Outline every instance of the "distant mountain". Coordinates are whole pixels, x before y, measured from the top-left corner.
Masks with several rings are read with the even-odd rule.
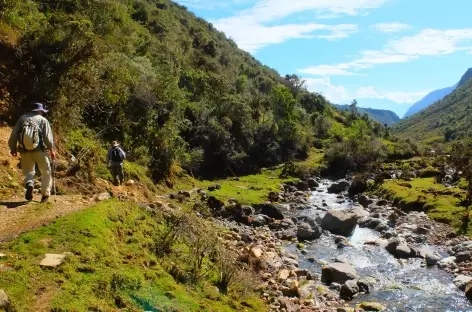
[[[458,83],[453,86],[433,91],[427,95],[422,99],[413,105],[406,113],[403,118],[409,117],[415,114],[428,107],[434,103],[444,98],[453,92],[457,88],[464,85],[472,76],[472,68],[469,68]]]
[[[401,137],[414,139],[422,141],[426,143],[438,143],[449,142],[472,137],[472,79],[465,79],[452,93],[441,100],[436,102],[420,112],[408,118],[401,121],[393,127],[393,133]]]
[[[396,123],[400,120],[399,116],[395,113],[391,111],[387,110],[375,109],[358,107],[358,112],[362,115],[366,113],[372,119],[382,124],[386,124],[390,126]],[[350,110],[350,106],[348,105],[339,105],[335,104],[334,106],[340,110]]]
[[[454,86],[441,89],[433,91],[427,95],[422,99],[416,103],[412,105],[408,111],[407,111],[403,117],[404,118],[410,117],[411,116],[417,113],[426,108],[437,101],[441,100],[455,90],[457,85],[454,85]]]

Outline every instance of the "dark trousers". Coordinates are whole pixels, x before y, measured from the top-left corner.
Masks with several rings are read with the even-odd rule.
[[[124,180],[124,176],[123,165],[112,165],[111,168],[112,180],[114,185],[116,185],[123,184]]]

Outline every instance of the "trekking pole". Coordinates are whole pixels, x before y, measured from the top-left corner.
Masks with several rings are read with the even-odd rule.
[[[54,202],[57,202],[57,196],[56,179],[56,163],[54,159],[53,162],[53,170],[52,174],[53,184],[54,198]]]

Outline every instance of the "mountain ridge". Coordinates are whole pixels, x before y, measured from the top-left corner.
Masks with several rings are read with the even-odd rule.
[[[375,120],[382,124],[386,124],[390,126],[400,121],[400,117],[394,112],[390,110],[378,109],[371,108],[357,107],[358,113],[362,115],[366,113],[370,118]],[[351,106],[347,105],[337,104],[333,104],[336,108],[345,111],[349,111]]]

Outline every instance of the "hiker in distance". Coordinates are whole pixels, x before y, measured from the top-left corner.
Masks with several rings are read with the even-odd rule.
[[[114,185],[120,185],[124,183],[124,178],[123,163],[126,158],[126,154],[123,150],[119,145],[117,141],[114,141],[111,148],[109,150],[107,156],[107,162],[111,167],[112,181]]]
[[[48,111],[42,103],[33,103],[34,107],[32,111],[20,117],[15,126],[11,134],[9,141],[10,154],[15,157],[20,153],[21,157],[20,161],[22,170],[25,177],[25,184],[26,190],[25,199],[29,201],[33,200],[33,196],[35,172],[35,166],[37,165],[41,173],[41,192],[42,196],[41,201],[43,203],[48,201],[50,195],[52,182],[50,161],[48,155],[48,151],[53,162],[55,158],[53,135],[49,122],[44,116]]]

